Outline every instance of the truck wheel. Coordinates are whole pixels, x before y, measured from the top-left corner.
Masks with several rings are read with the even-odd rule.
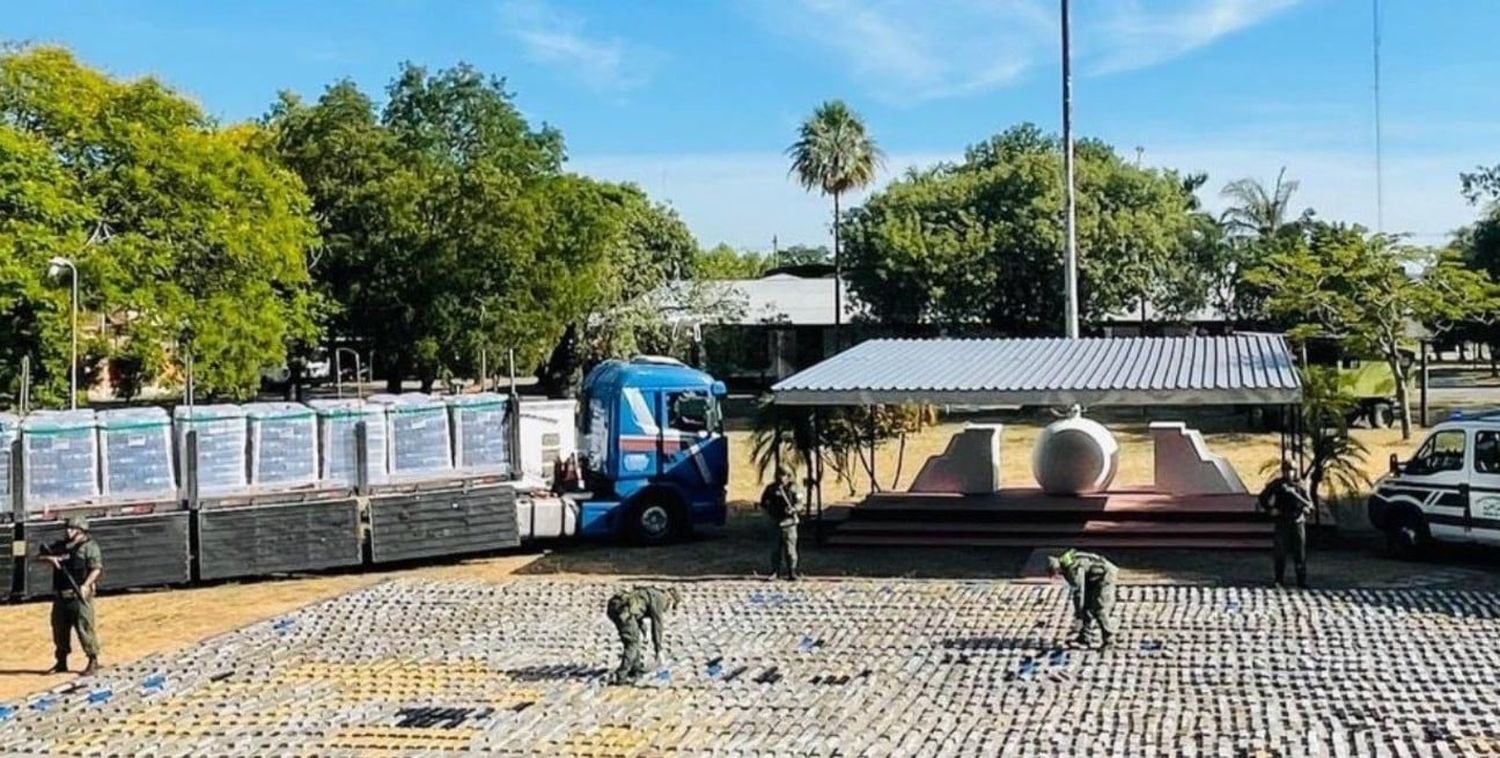
[[[1394,420],[1394,412],[1393,407],[1390,403],[1382,402],[1378,402],[1371,405],[1368,416],[1371,428],[1380,429],[1387,428],[1391,426]]]
[[[631,509],[627,527],[632,541],[642,545],[660,545],[669,542],[680,534],[680,516],[675,504],[668,498],[657,496],[648,496]]]
[[[1393,515],[1386,529],[1387,546],[1391,556],[1405,560],[1414,560],[1423,556],[1430,542],[1430,534],[1424,521],[1415,514],[1408,512]]]

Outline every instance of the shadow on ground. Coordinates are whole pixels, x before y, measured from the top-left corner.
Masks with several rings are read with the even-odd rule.
[[[656,576],[682,579],[768,575],[774,537],[762,514],[747,510],[734,510],[726,526],[678,544],[652,548],[602,543],[560,544],[516,573],[533,575],[560,574]],[[1440,588],[1500,591],[1500,549],[1446,544],[1422,561],[1400,561],[1386,556],[1378,534],[1340,535],[1316,535],[1309,556],[1310,583],[1319,589],[1398,588]],[[1024,548],[869,548],[817,545],[811,524],[805,524],[800,547],[802,573],[808,577],[884,577],[970,579],[1039,579],[1044,566],[1043,554]],[[1272,561],[1268,543],[1266,551],[1128,550],[1103,551],[1121,568],[1125,583],[1264,586],[1272,579]]]

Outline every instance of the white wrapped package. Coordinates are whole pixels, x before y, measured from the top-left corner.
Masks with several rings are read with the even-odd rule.
[[[189,430],[197,432],[197,471],[199,495],[221,495],[247,490],[247,424],[244,411],[240,406],[231,404],[218,405],[178,406],[174,411],[174,425],[185,485],[188,453],[186,435]]]
[[[32,413],[23,420],[21,427],[25,503],[28,511],[45,509],[52,506],[92,501],[99,496],[96,420],[93,410],[41,411]]]
[[[19,434],[20,418],[12,414],[0,413],[0,508],[7,509],[11,508],[12,486],[12,447]]]
[[[371,402],[384,405],[387,410],[387,419],[390,474],[394,477],[419,476],[443,473],[453,469],[451,438],[446,402],[421,393],[404,393],[400,395],[377,395],[370,398]]]
[[[379,485],[387,480],[387,455],[388,451],[386,406],[357,400],[314,400],[307,403],[317,415],[321,466],[318,476],[323,482],[340,487],[353,487],[358,484],[356,475],[358,456],[357,424],[365,422],[368,442],[366,468],[367,482]]]
[[[303,404],[286,402],[247,403],[243,408],[247,416],[250,442],[250,485],[282,487],[308,485],[318,481],[318,450],[315,412]]]
[[[173,467],[171,419],[161,408],[132,408],[101,411],[96,415],[100,445],[103,495],[113,499],[156,500],[176,498],[178,488]]]
[[[508,398],[492,392],[449,397],[447,401],[453,433],[455,463],[457,468],[467,471],[503,471],[510,467]]]

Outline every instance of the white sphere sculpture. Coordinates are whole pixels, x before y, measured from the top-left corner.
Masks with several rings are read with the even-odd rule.
[[[1119,446],[1113,435],[1102,424],[1080,416],[1075,409],[1074,415],[1051,424],[1043,430],[1036,443],[1033,454],[1033,473],[1041,488],[1048,494],[1064,495],[1092,493],[1107,489],[1116,473],[1118,466]]]

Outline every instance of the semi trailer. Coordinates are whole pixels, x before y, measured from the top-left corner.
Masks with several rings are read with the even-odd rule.
[[[9,595],[22,599],[50,594],[50,571],[32,559],[43,545],[60,536],[66,516],[85,515],[109,562],[100,587],[108,590],[378,565],[492,551],[544,540],[619,539],[649,546],[725,521],[728,454],[720,409],[725,387],[709,375],[670,359],[644,357],[605,362],[587,374],[578,401],[519,398],[515,395],[399,396],[308,404],[271,403],[174,409],[174,415],[100,422],[105,413],[33,414],[24,420],[0,415],[1,495],[8,494],[13,563]],[[152,477],[120,475],[122,464],[151,470]],[[155,482],[125,494],[111,482]]]

